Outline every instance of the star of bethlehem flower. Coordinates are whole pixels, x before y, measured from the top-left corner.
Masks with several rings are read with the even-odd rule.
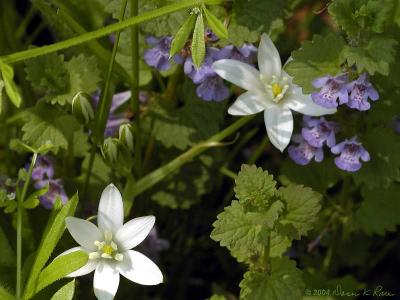
[[[68,250],[60,255],[64,255],[76,251],[83,251],[88,253],[89,257],[88,263],[84,266],[68,275],[68,277],[75,277],[85,275],[94,271],[94,278],[93,282],[94,292],[98,300],[108,300],[113,299],[119,286],[120,274],[130,280],[139,284],[146,285],[156,285],[162,283],[163,276],[157,265],[144,255],[131,249],[141,243],[150,232],[155,222],[155,216],[146,216],[133,219],[123,225],[123,204],[121,195],[117,188],[111,183],[102,193],[99,205],[97,219],[98,227],[86,220],[73,217],[66,218],[66,226],[72,236],[80,246]]]
[[[293,119],[291,110],[310,116],[318,116],[335,113],[336,108],[325,108],[313,102],[310,95],[303,94],[302,89],[291,81],[292,79],[282,68],[280,56],[275,46],[269,37],[263,33],[258,51],[258,62],[259,70],[249,65],[236,60],[224,59],[217,61],[213,64],[213,68],[218,75],[246,90],[246,92],[239,96],[232,106],[228,109],[228,113],[232,115],[250,115],[264,111],[264,119],[268,136],[272,144],[281,151],[285,149],[289,143],[292,135],[293,127]]]

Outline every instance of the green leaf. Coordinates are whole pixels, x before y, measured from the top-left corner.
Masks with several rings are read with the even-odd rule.
[[[22,206],[26,209],[32,209],[36,207],[40,204],[40,202],[38,198],[31,198],[23,202]]]
[[[259,34],[262,32],[268,32],[270,26],[273,21],[277,18],[283,15],[287,2],[286,0],[279,1],[261,0],[236,0],[233,4],[233,23],[246,27],[250,30],[256,30]]]
[[[334,76],[341,72],[340,66],[342,63],[341,55],[345,45],[343,38],[335,34],[328,34],[330,35],[323,36],[315,35],[312,41],[308,41],[304,42],[299,50],[292,52],[292,56],[293,60],[288,63],[285,68],[289,75],[294,77],[293,81],[302,87],[305,93],[309,93],[313,91],[312,81],[316,78],[329,74]]]
[[[343,54],[344,58],[348,60],[347,61],[350,66],[355,65],[359,73],[365,71],[372,75],[379,73],[383,75],[388,75],[390,68],[390,64],[394,61],[396,52],[395,48],[397,41],[393,39],[384,37],[377,36],[370,38],[366,45],[361,45],[358,47],[345,47]]]
[[[55,107],[54,107],[43,102],[41,102],[34,107],[26,111],[25,116],[27,123],[21,128],[24,133],[22,138],[24,141],[36,148],[38,148],[44,145],[49,144],[53,145],[52,151],[57,152],[59,148],[68,149],[68,141],[72,139],[73,133],[80,128],[79,124],[73,116],[63,113]]]
[[[224,208],[224,211],[217,216],[217,220],[213,224],[214,229],[211,234],[211,238],[216,241],[220,242],[220,245],[228,248],[231,252],[232,256],[236,257],[239,262],[247,261],[250,262],[252,256],[261,255],[268,243],[268,234],[282,211],[284,207],[283,203],[277,200],[266,213],[250,212],[246,213],[243,207],[238,201],[234,200],[230,206]]]
[[[149,107],[149,112],[143,122],[143,128],[150,134],[154,136],[156,140],[161,142],[165,147],[169,148],[174,147],[183,150],[198,143],[207,139],[211,136],[219,131],[224,118],[225,110],[225,103],[212,103],[204,101],[198,98],[195,92],[195,85],[189,80],[185,80],[178,90],[178,98],[184,103],[178,107],[172,106],[166,101],[158,101]]]
[[[224,39],[228,39],[228,31],[227,29],[221,21],[206,8],[206,6],[203,6],[202,9],[206,18],[207,23],[210,28],[219,38]]]
[[[23,297],[23,299],[29,299],[35,294],[37,283],[40,273],[48,260],[62,235],[65,229],[65,218],[74,214],[78,201],[78,197],[76,193],[64,206],[61,205],[61,201],[58,199],[54,206],[46,227],[43,233],[41,241],[39,246],[37,252],[26,286]]]
[[[302,272],[296,268],[295,262],[286,257],[274,258],[270,260],[271,269],[271,273],[256,271],[249,271],[244,274],[244,278],[239,285],[241,289],[240,294],[240,299],[243,300],[296,300],[301,299],[304,291],[305,285],[302,278]]]
[[[43,269],[39,276],[38,281],[36,288],[36,293],[58,280],[77,270],[87,264],[88,260],[88,253],[81,251],[76,251],[71,253],[58,257],[50,263],[47,267]]]
[[[351,36],[355,36],[360,33],[371,32],[378,33],[382,33],[391,16],[394,3],[393,0],[370,0],[366,1],[360,0],[336,0],[331,2],[328,9],[329,13],[339,27],[345,31]]]
[[[18,108],[20,105],[22,101],[22,99],[17,86],[16,85],[13,79],[14,77],[14,72],[13,68],[9,65],[0,62],[0,66],[1,74],[3,81],[4,82],[5,90],[12,103]]]
[[[312,229],[318,218],[318,214],[321,208],[320,199],[321,201],[321,195],[310,188],[299,185],[291,185],[287,187],[281,187],[278,191],[279,198],[286,203],[286,210],[279,222],[284,225],[292,225],[296,230],[296,234],[295,238],[299,239],[302,235],[306,235],[308,231]]]
[[[3,80],[1,78],[0,80],[0,113],[2,112],[3,98],[3,89],[5,85]]]
[[[379,186],[369,190],[367,186],[362,189],[362,195],[364,199],[356,213],[356,221],[367,234],[377,234],[384,235],[387,231],[396,232],[396,225],[400,225],[400,213],[399,215],[400,207],[400,186],[398,183],[394,183],[386,189]]]
[[[228,32],[229,40],[233,45],[239,47],[243,45],[245,43],[255,43],[258,41],[259,37],[259,33],[256,31],[252,31],[247,28],[247,27],[236,24],[230,24],[228,28]]]
[[[75,289],[75,280],[72,280],[66,284],[59,289],[52,297],[50,300],[72,300],[74,295]]]
[[[204,30],[204,26],[203,17],[202,13],[198,13],[193,34],[192,42],[191,47],[192,57],[194,65],[198,68],[201,66],[204,60],[205,56],[205,49]]]
[[[17,300],[17,298],[12,294],[4,287],[0,285],[0,299],[5,300]]]
[[[27,75],[27,79],[31,82],[34,89],[39,93],[44,94],[44,99],[53,104],[65,105],[66,103],[71,104],[75,95],[80,92],[91,93],[97,90],[98,84],[100,80],[100,71],[97,65],[97,60],[93,57],[88,57],[82,54],[74,57],[68,62],[64,62],[64,56],[53,53],[49,55],[39,57],[27,61],[25,71]]]
[[[32,209],[39,205],[40,202],[38,198],[41,196],[45,195],[48,191],[49,189],[49,185],[47,185],[42,188],[36,191],[29,196],[23,203],[23,207],[27,209]]]
[[[170,57],[171,57],[178,53],[185,45],[194,27],[196,20],[196,15],[192,13],[187,19],[176,34],[171,44],[170,53]]]
[[[238,175],[235,181],[236,185],[234,189],[236,196],[240,203],[246,206],[255,207],[262,209],[264,209],[269,206],[271,198],[275,195],[276,189],[276,183],[273,179],[273,176],[268,174],[268,172],[262,170],[262,168],[258,168],[254,165],[242,165],[241,170]]]
[[[211,296],[208,300],[227,300],[227,298],[223,295],[221,295],[215,294]]]
[[[2,266],[11,267],[15,267],[15,265],[16,259],[15,254],[10,244],[6,235],[0,226],[0,265]],[[1,300],[3,298],[1,297],[0,297]]]
[[[400,141],[397,135],[393,132],[392,128],[378,127],[367,132],[363,139],[363,144],[370,154],[371,160],[364,163],[361,169],[353,174],[353,177],[358,184],[363,184],[371,188],[385,188],[389,186],[391,182],[399,177],[400,161],[400,154],[398,150],[400,147]]]

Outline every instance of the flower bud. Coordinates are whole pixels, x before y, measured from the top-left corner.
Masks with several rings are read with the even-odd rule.
[[[94,118],[94,113],[93,108],[91,102],[91,98],[88,94],[81,91],[80,91],[73,97],[72,104],[72,111],[75,116],[84,123],[86,124],[91,120]]]
[[[102,154],[105,159],[111,161],[111,162],[115,162],[117,158],[118,154],[118,143],[119,143],[118,139],[109,137],[105,139],[103,145],[101,149]]]
[[[122,124],[119,129],[119,142],[123,145],[124,145],[132,152],[134,152],[134,134],[133,136],[134,129],[131,124],[125,123],[126,124]]]

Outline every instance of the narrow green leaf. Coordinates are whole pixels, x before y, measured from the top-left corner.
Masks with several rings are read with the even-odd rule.
[[[61,204],[61,200],[58,199],[54,206],[47,225],[42,236],[42,239],[37,251],[37,255],[33,264],[26,286],[23,297],[23,299],[30,299],[35,293],[38,278],[41,271],[45,265],[63,233],[65,229],[65,218],[74,214],[78,201],[78,197],[76,193],[63,207]]]
[[[204,6],[203,7],[203,11],[205,15],[206,19],[207,22],[212,31],[220,38],[223,39],[228,39],[228,31],[227,29],[221,21],[214,15]]]
[[[66,284],[62,287],[54,294],[50,300],[72,300],[74,295],[75,287],[75,280],[72,280]]]
[[[29,196],[24,203],[30,201],[28,202],[34,201],[31,199],[36,199],[41,196],[45,195],[49,190],[49,185],[47,185],[42,188],[36,191]]]
[[[82,267],[86,264],[88,260],[88,254],[82,251],[77,251],[58,257],[52,262],[40,273],[36,289],[36,293],[37,293],[54,282],[77,270]]]
[[[2,107],[3,99],[2,95],[4,86],[5,85],[3,80],[0,79],[0,114],[2,111]]]
[[[192,14],[184,23],[176,34],[171,44],[170,55],[171,58],[173,56],[185,46],[185,44],[189,37],[194,27],[196,20],[196,15]]]
[[[10,293],[7,289],[0,285],[0,299],[3,300],[16,300],[15,296]]]
[[[199,13],[196,20],[195,27],[193,34],[192,45],[191,44],[192,58],[194,63],[197,68],[200,68],[204,60],[205,56],[205,51],[204,30],[204,24],[203,17],[202,13]]]
[[[13,68],[9,65],[2,63],[0,63],[1,74],[4,81],[5,90],[7,94],[12,102],[16,107],[19,107],[22,101],[22,99],[17,87],[14,81],[13,80],[14,76],[14,72]]]

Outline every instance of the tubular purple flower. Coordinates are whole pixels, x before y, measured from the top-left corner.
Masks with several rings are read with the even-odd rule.
[[[290,158],[296,163],[300,165],[308,165],[313,158],[316,162],[320,162],[324,159],[323,149],[312,146],[299,134],[293,136],[292,141],[299,144],[296,146],[292,145],[288,147],[288,153]]]
[[[167,70],[171,67],[170,60],[170,50],[172,39],[173,38],[169,36],[160,38],[150,37],[146,37],[146,42],[153,47],[149,49],[144,52],[144,59],[147,64],[159,70],[163,71]],[[179,55],[175,55],[173,58],[176,63],[182,63],[182,57]]]
[[[373,86],[368,80],[366,73],[362,73],[357,80],[353,81],[347,85],[347,89],[350,94],[349,101],[345,104],[349,107],[361,111],[365,111],[370,109],[370,104],[367,99],[369,98],[373,101],[377,101],[379,98],[379,94]]]
[[[329,75],[315,79],[312,83],[315,88],[320,88],[320,92],[315,92],[311,94],[311,98],[315,103],[327,108],[335,108],[338,106],[337,99],[339,99],[339,104],[348,103],[348,97],[347,86],[348,78],[347,74],[343,74],[335,77]]]
[[[49,179],[47,180],[42,180],[35,183],[35,188],[38,189],[45,187],[47,185],[49,185],[49,189],[47,193],[39,198],[39,199],[41,203],[45,208],[50,209],[52,208],[58,196],[59,197],[60,197],[62,204],[65,204],[68,200],[68,198],[65,192],[61,179]]]
[[[196,92],[199,97],[207,101],[222,101],[230,96],[230,92],[229,90],[223,82],[223,79],[219,77],[219,76],[215,74],[216,75],[212,76],[206,78],[200,83],[196,89]]]
[[[241,45],[243,46],[237,47],[232,45],[228,45],[220,50],[226,52],[225,56],[228,58],[237,60],[245,63],[252,64],[256,58],[257,56],[257,49],[253,44],[250,43],[246,44]]]
[[[308,116],[304,116],[303,120],[306,126],[306,127],[302,128],[302,137],[312,146],[317,148],[322,147],[325,142],[327,146],[330,147],[334,146],[336,143],[335,134],[338,130],[339,126],[336,122],[332,122],[326,121],[324,117],[318,118],[312,118]]]
[[[31,178],[36,181],[39,181],[47,179],[52,179],[54,175],[54,162],[53,160],[50,156],[44,155],[40,156],[38,156],[35,166],[33,169]]]
[[[353,137],[352,139],[344,141],[331,148],[331,152],[335,154],[339,154],[341,155],[335,158],[335,163],[337,167],[345,171],[352,172],[358,171],[362,165],[360,159],[365,162],[370,161],[370,156],[366,149],[362,145],[360,142],[358,142],[356,137]]]

